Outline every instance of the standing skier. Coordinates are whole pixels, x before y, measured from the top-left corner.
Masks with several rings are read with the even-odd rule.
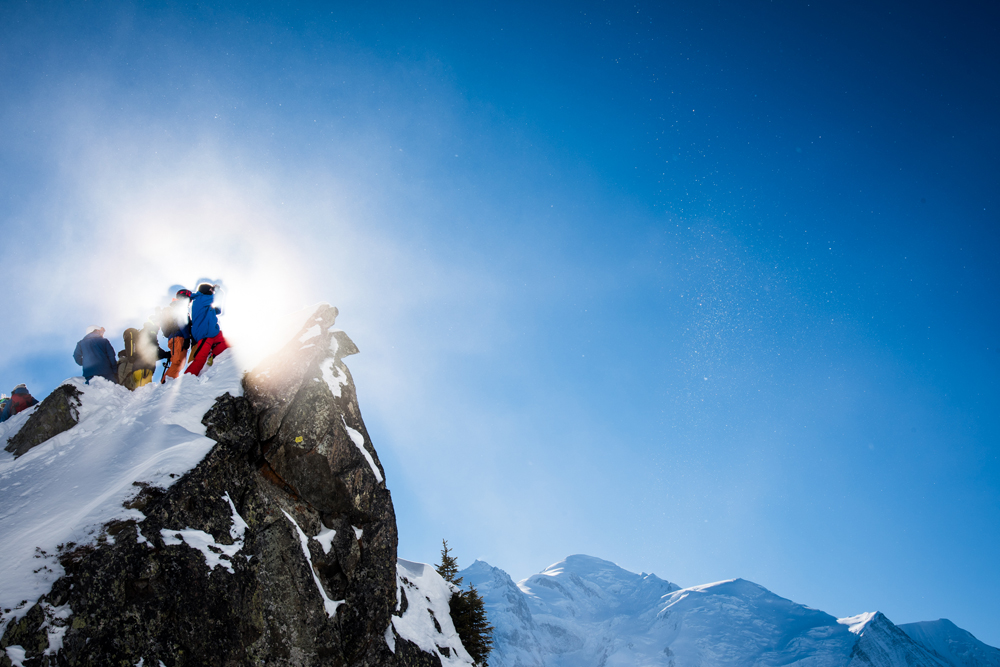
[[[99,376],[116,383],[116,369],[117,363],[114,349],[109,341],[103,337],[105,328],[97,326],[87,327],[86,336],[77,343],[73,356],[75,362],[83,367],[83,375],[88,385],[93,376]]]
[[[217,286],[207,283],[203,283],[198,286],[197,292],[192,295],[191,310],[191,335],[194,342],[194,350],[193,357],[185,372],[196,375],[200,373],[210,355],[217,357],[228,348],[228,344],[222,334],[218,321],[218,316],[221,312],[221,308],[215,305],[215,291]]]
[[[168,347],[170,354],[168,365],[160,381],[164,383],[167,378],[177,379],[183,369],[186,354],[190,344],[191,334],[191,320],[189,312],[192,295],[191,290],[181,289],[176,294],[169,307],[162,310],[160,327],[164,335],[168,340]]]

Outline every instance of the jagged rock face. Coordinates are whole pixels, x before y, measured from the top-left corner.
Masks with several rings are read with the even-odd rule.
[[[5,448],[6,452],[12,452],[17,458],[39,444],[71,428],[78,423],[78,410],[80,406],[80,391],[71,385],[65,384],[57,388],[40,403],[28,420],[16,434],[10,438]]]
[[[343,332],[331,332],[337,309],[320,309],[288,346],[245,377],[245,397],[222,396],[204,418],[208,436],[218,443],[199,464],[167,489],[140,486],[128,506],[143,513],[144,520],[114,522],[96,545],[64,545],[59,556],[66,573],[26,616],[8,626],[0,642],[0,649],[15,645],[25,649],[25,665],[107,666],[144,664],[236,666],[251,665],[371,667],[377,665],[441,665],[439,660],[395,634],[393,654],[384,637],[397,604],[395,516],[383,472],[360,415],[353,383],[341,357],[358,351]],[[0,667],[12,664],[0,650]]]
[[[342,358],[358,350],[343,332],[330,331],[338,313],[334,307],[319,310],[285,348],[249,373],[244,380],[245,394],[258,418],[261,470],[268,479],[276,480],[296,499],[297,521],[309,536],[328,530],[336,531],[327,554],[318,542],[310,541],[313,561],[334,600],[347,600],[337,613],[344,643],[353,646],[385,632],[395,605],[395,564],[397,536],[394,512],[382,469],[361,418],[353,382]]]

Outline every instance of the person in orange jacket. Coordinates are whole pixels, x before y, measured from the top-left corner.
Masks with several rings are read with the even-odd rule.
[[[172,379],[178,378],[184,366],[191,339],[191,320],[189,312],[192,292],[186,289],[180,289],[176,294],[169,307],[165,308],[161,311],[161,322],[160,327],[164,337],[168,339],[168,347],[170,354],[168,365],[160,381],[165,382],[168,377]]]

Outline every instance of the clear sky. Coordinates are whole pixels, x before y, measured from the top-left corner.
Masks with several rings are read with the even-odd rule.
[[[4,391],[23,381],[40,397],[77,370],[69,355],[88,324],[104,324],[113,343],[161,304],[169,286],[212,276],[230,289],[223,327],[247,365],[267,347],[261,322],[318,301],[332,302],[362,353],[349,359],[367,424],[393,490],[403,558],[434,562],[446,537],[464,567],[479,557],[521,579],[574,552],[591,554],[686,585],[744,576],[788,598],[842,616],[878,609],[896,623],[946,618],[1000,647],[1000,385],[998,218],[1000,207],[1000,15],[989,3],[762,2],[318,3],[297,8],[221,3],[1,3],[0,12],[0,256],[5,275],[0,381]]]

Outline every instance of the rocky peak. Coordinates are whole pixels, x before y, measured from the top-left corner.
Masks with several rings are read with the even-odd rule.
[[[396,524],[390,495],[384,481],[384,472],[362,421],[352,377],[341,359],[359,351],[344,332],[333,330],[338,310],[324,305],[315,312],[285,346],[244,377],[244,393],[256,421],[258,443],[253,456],[260,478],[268,481],[284,512],[293,518],[311,553],[312,563],[331,601],[344,601],[337,611],[344,644],[361,644],[386,632],[395,603]]]
[[[78,411],[81,404],[81,391],[71,384],[63,384],[55,390],[35,407],[25,423],[8,441],[4,449],[18,457],[45,441],[73,427],[78,421]]]
[[[157,484],[138,478],[118,520],[105,524],[96,539],[59,545],[58,553],[36,555],[51,564],[51,589],[34,604],[3,611],[0,633],[0,667],[12,664],[12,657],[25,665],[271,665],[308,666],[441,665],[441,652],[431,653],[394,631],[391,618],[408,619],[398,600],[395,517],[383,470],[362,419],[352,378],[342,359],[358,351],[345,333],[334,329],[337,309],[324,305],[315,311],[288,344],[243,377],[242,395],[223,394],[200,421],[215,446],[181,477],[159,475]],[[148,394],[121,395],[113,384],[59,401],[83,400],[60,443],[61,455],[73,455],[75,432],[94,438],[88,421],[121,409],[125,421],[143,400],[150,406],[162,391],[175,391],[164,403],[183,402],[186,391],[209,386],[213,378],[185,378],[173,388],[147,388]],[[191,437],[203,438],[189,419],[168,413],[166,419],[150,415],[143,437],[158,438],[150,429],[194,428]],[[50,439],[13,467],[43,466]],[[211,373],[222,373],[231,361],[222,356]],[[100,410],[88,410],[88,400],[107,400]],[[163,470],[154,458],[148,470]]]

